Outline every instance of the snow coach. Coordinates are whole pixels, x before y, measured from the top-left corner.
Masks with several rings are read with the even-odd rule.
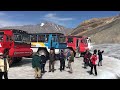
[[[31,47],[32,51],[33,49],[33,53],[37,52],[38,51],[42,53],[42,51],[45,55],[49,55],[50,49],[50,48],[54,48],[55,50],[56,57],[58,55],[61,49],[63,49],[63,50],[67,48],[67,43],[65,42],[65,38],[64,34],[60,33],[31,33],[30,35]]]
[[[74,53],[76,57],[84,56],[86,50],[90,50],[91,49],[87,46],[90,45],[90,39],[86,37],[80,36],[66,36],[67,48],[74,51]],[[89,41],[89,42],[88,43],[88,41]]]
[[[31,56],[33,52],[31,48],[31,42],[30,44],[29,34],[26,32],[22,30],[12,29],[0,29],[0,53],[3,53],[8,59],[10,67],[11,66],[13,62],[18,62],[22,60],[22,57],[29,57]]]

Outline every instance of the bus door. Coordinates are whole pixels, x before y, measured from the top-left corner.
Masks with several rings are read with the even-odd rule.
[[[3,44],[4,48],[11,48],[12,43],[11,40],[10,36],[6,35],[5,34]]]
[[[51,47],[54,47],[55,48],[57,44],[57,36],[56,35],[52,35],[51,43]]]

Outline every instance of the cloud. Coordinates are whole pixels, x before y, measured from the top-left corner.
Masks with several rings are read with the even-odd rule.
[[[58,17],[56,14],[52,13],[48,13],[50,14],[46,14],[44,17],[45,20],[58,21],[67,21],[74,20],[74,18],[66,18]]]
[[[5,16],[6,14],[2,12],[0,12],[0,16]]]
[[[32,24],[34,23],[26,22],[19,22],[15,21],[17,22],[13,21],[15,22],[12,21],[0,20],[0,28],[8,26],[20,26],[25,25]]]
[[[46,21],[50,21],[63,26],[66,26],[67,23],[68,25],[69,21],[75,20],[75,18],[69,17],[60,17],[56,15],[58,14],[53,13],[49,13],[45,15],[40,19],[42,19]]]

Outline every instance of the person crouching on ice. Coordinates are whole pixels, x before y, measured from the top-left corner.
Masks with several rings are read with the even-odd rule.
[[[41,58],[39,52],[38,52],[33,56],[32,61],[32,67],[34,68],[35,74],[35,79],[40,79],[42,77],[41,70]]]
[[[94,69],[95,74],[97,77],[97,70],[96,65],[97,57],[96,52],[97,54],[97,50],[94,50],[94,52],[92,56],[91,57],[91,61],[92,65],[91,63],[91,69],[90,74],[93,74],[93,67]]]
[[[4,75],[4,79],[8,79],[8,72],[9,66],[7,58],[3,56],[3,53],[0,53],[0,78],[1,80]]]

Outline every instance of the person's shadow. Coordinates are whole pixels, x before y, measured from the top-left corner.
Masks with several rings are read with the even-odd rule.
[[[91,75],[90,71],[87,71],[87,73]]]

